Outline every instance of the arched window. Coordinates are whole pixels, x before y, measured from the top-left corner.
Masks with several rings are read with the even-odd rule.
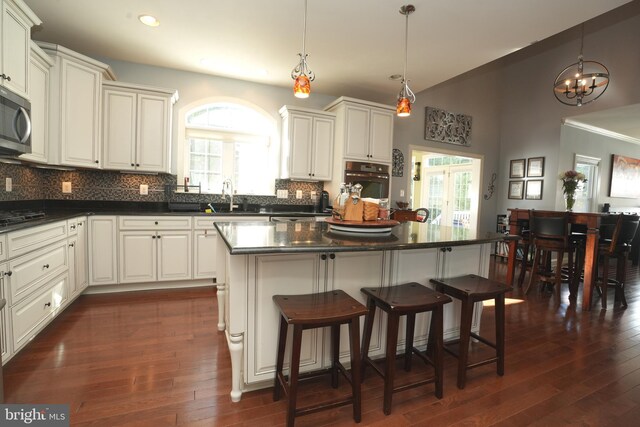
[[[257,110],[244,105],[227,102],[219,102],[202,105],[188,111],[185,117],[185,176],[188,176],[192,185],[200,184],[203,192],[214,193],[221,193],[223,180],[231,178],[236,194],[263,195],[273,195],[278,164],[276,144],[273,143],[275,124],[272,118]]]

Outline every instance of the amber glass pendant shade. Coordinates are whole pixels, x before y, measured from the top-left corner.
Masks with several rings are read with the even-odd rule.
[[[411,112],[411,103],[409,99],[405,97],[398,99],[396,111],[398,117],[405,117],[410,116]]]
[[[294,86],[294,96],[300,98],[308,98],[310,94],[310,80],[306,75],[302,74],[295,79]]]

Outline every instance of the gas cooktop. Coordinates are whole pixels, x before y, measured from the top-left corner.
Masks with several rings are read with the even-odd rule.
[[[13,211],[0,211],[0,227],[12,225],[34,220],[44,218],[46,214],[42,211],[22,210],[15,210]]]

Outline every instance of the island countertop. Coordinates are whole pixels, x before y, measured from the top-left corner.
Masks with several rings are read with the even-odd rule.
[[[518,237],[495,233],[476,233],[463,228],[443,226],[414,222],[401,223],[393,228],[389,236],[356,236],[337,234],[329,230],[329,225],[324,222],[292,222],[283,223],[261,222],[220,222],[215,225],[231,255],[252,254],[322,252],[349,252],[449,247],[507,240]]]

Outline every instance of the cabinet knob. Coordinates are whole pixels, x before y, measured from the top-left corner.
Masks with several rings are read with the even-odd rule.
[[[158,235],[157,238],[160,239],[161,237],[162,236]]]
[[[44,266],[43,264],[43,268],[49,269],[48,268],[50,267],[49,264],[45,264]]]
[[[158,221],[155,221],[155,225],[158,225]]]
[[[12,276],[12,271],[6,271],[5,273],[4,271],[4,276]]]
[[[75,246],[74,243],[72,243],[68,245],[70,246],[68,247],[74,247]]]
[[[99,162],[99,160],[95,160],[95,163],[98,164]]]
[[[315,176],[315,174],[312,174],[312,176]]]
[[[447,251],[450,252],[452,251],[452,247],[447,247]]]
[[[48,302],[43,305],[46,307],[51,307],[51,302]]]
[[[71,224],[70,229],[75,230],[76,229],[76,225],[72,225]]]
[[[326,254],[322,254],[321,257],[322,260],[326,260],[327,258]]]
[[[156,236],[154,235],[153,234],[152,239],[156,239]]]
[[[3,80],[11,81],[11,77],[3,73],[4,74],[0,75],[0,78],[5,79]]]
[[[136,163],[135,166],[138,167],[141,165],[138,163]]]
[[[133,167],[136,165],[133,163],[130,164],[132,168]]]

